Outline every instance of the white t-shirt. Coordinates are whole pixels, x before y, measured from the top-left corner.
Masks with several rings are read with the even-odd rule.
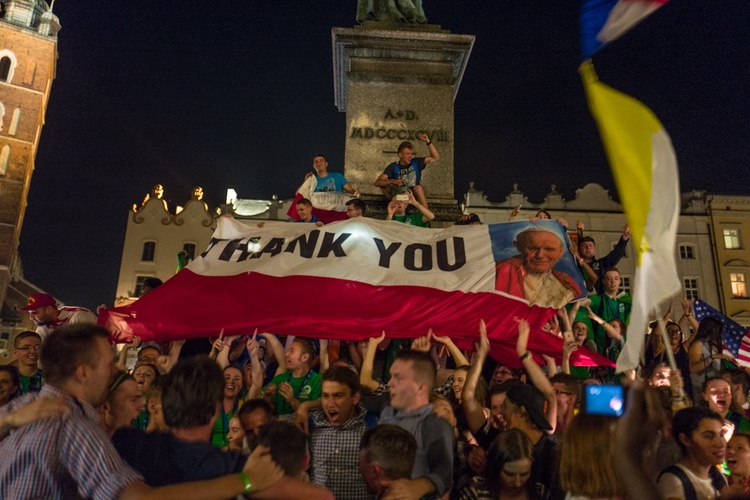
[[[683,500],[685,499],[685,494],[683,484],[676,475],[669,473],[665,473],[660,478],[657,485],[663,499],[672,498]],[[677,464],[685,473],[691,482],[696,492],[696,495],[699,500],[713,500],[719,498],[719,493],[714,489],[711,479],[701,479],[696,476],[689,470],[681,464]]]
[[[88,323],[93,324],[97,324],[97,317],[89,310],[82,307],[68,306],[64,306],[59,309],[59,313],[55,321],[48,325],[37,326],[36,333],[40,335],[43,341],[53,330],[65,324]]]

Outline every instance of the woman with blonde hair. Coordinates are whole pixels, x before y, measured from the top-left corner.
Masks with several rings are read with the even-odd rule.
[[[601,498],[618,498],[623,496],[623,489],[616,478],[614,462],[614,432],[616,420],[614,418],[580,413],[574,417],[564,432],[560,466],[560,479],[563,490],[567,492],[566,500],[577,500]]]

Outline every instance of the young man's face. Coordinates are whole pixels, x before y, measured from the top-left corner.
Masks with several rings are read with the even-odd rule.
[[[502,365],[498,365],[493,373],[492,378],[492,384],[498,384],[514,378],[516,378],[511,370],[506,366]]]
[[[605,293],[611,294],[615,293],[619,289],[621,281],[620,273],[617,271],[609,271],[605,273],[603,278]]]
[[[318,174],[322,171],[326,171],[327,169],[328,164],[323,156],[316,156],[313,160],[313,167]]]
[[[421,385],[415,379],[415,375],[411,361],[405,361],[398,359],[391,365],[390,372],[391,377],[388,384],[390,399],[390,403],[393,408],[400,410],[412,410]]]
[[[729,383],[722,379],[715,379],[710,381],[709,381],[703,393],[703,398],[708,404],[711,410],[723,416],[725,416],[729,410],[732,399],[731,390]]]
[[[297,204],[297,213],[300,218],[305,221],[309,221],[312,216],[312,207],[305,204]]]
[[[99,406],[106,402],[110,385],[117,370],[114,355],[107,340],[103,338],[97,337],[94,350],[98,353],[96,364],[92,366],[86,365],[88,374],[88,378],[85,383],[85,400],[94,407]]]
[[[575,395],[569,391],[567,387],[561,383],[557,382],[552,384],[553,389],[557,400],[558,415],[563,415],[567,413],[569,409],[575,405]]]
[[[111,406],[110,411],[115,419],[112,424],[114,429],[130,426],[132,421],[136,418],[144,408],[142,393],[135,381],[131,380],[124,380],[117,389],[111,400]]]
[[[595,245],[592,241],[587,241],[580,244],[578,248],[578,252],[581,257],[587,259],[595,257]]]
[[[36,366],[39,360],[41,341],[34,336],[29,336],[19,341],[17,346],[12,349],[14,355],[17,355],[19,366]]]
[[[490,413],[492,420],[492,425],[499,430],[505,430],[506,426],[506,423],[502,414],[502,407],[504,400],[505,402],[506,394],[504,393],[492,395],[490,399]]]
[[[294,370],[299,368],[303,366],[303,364],[309,361],[309,355],[303,353],[301,346],[298,342],[293,342],[285,354],[286,365],[288,370]]]
[[[270,422],[271,420],[264,410],[256,410],[248,414],[243,414],[239,417],[243,429],[248,440],[252,441],[255,437],[258,428]]]
[[[680,434],[678,437],[685,446],[688,454],[693,460],[702,466],[710,466],[722,463],[724,459],[726,446],[726,442],[723,436],[723,430],[721,422],[715,419],[710,419],[706,418],[701,420],[695,430],[689,438],[684,434]]]
[[[346,205],[346,213],[349,219],[350,218],[361,217],[362,213],[361,209],[357,208],[352,204],[348,204],[350,205]]]
[[[324,381],[322,385],[321,405],[328,420],[334,428],[342,425],[348,420],[356,415],[356,408],[360,398],[360,393],[352,394],[349,386],[333,381]]]
[[[157,366],[160,353],[156,348],[150,347],[142,348],[138,355],[138,363],[143,363],[150,364],[154,366]]]
[[[398,155],[400,160],[400,164],[403,165],[409,165],[411,162],[414,156],[413,150],[409,148],[404,148]]]
[[[50,323],[55,320],[57,313],[57,308],[50,306],[46,306],[38,309],[28,311],[30,319],[37,325],[45,325]]]

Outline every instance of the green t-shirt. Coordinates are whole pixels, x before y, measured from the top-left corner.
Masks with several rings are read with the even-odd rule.
[[[32,392],[39,392],[44,382],[42,370],[38,370],[33,376],[29,377],[19,374],[20,387],[19,388],[19,395],[26,394]]]
[[[613,299],[606,295],[590,295],[591,305],[591,310],[606,322],[616,319],[622,320],[625,325],[628,325],[632,306],[632,301],[631,296],[627,294],[623,294],[617,298]],[[595,341],[599,353],[606,353],[608,348],[610,339],[607,335],[603,327],[592,322],[588,315],[587,310],[581,307],[578,311],[576,316],[575,321],[581,321],[587,325],[589,333],[589,337]]]
[[[305,375],[298,378],[292,377],[292,372],[288,371],[273,378],[268,385],[276,385],[277,387],[284,382],[288,382],[292,388],[294,397],[301,402],[315,400],[321,398],[322,386],[322,379],[320,375],[311,370]],[[277,389],[271,404],[275,407],[277,416],[280,416],[294,413],[294,410],[289,403],[285,400]]]
[[[423,217],[421,213],[417,213],[413,214],[408,214],[403,216],[399,216],[393,215],[392,220],[416,226],[425,227],[426,225],[423,220]]]

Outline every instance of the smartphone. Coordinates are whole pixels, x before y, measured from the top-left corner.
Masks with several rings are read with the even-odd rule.
[[[409,196],[406,194],[400,194],[396,195],[396,200],[402,202],[408,202],[409,200]]]
[[[586,414],[619,417],[624,413],[624,388],[620,385],[588,385],[584,387],[583,407]]]
[[[564,340],[566,343],[573,342],[576,340],[572,331],[565,331],[567,332],[563,332],[563,336]]]

